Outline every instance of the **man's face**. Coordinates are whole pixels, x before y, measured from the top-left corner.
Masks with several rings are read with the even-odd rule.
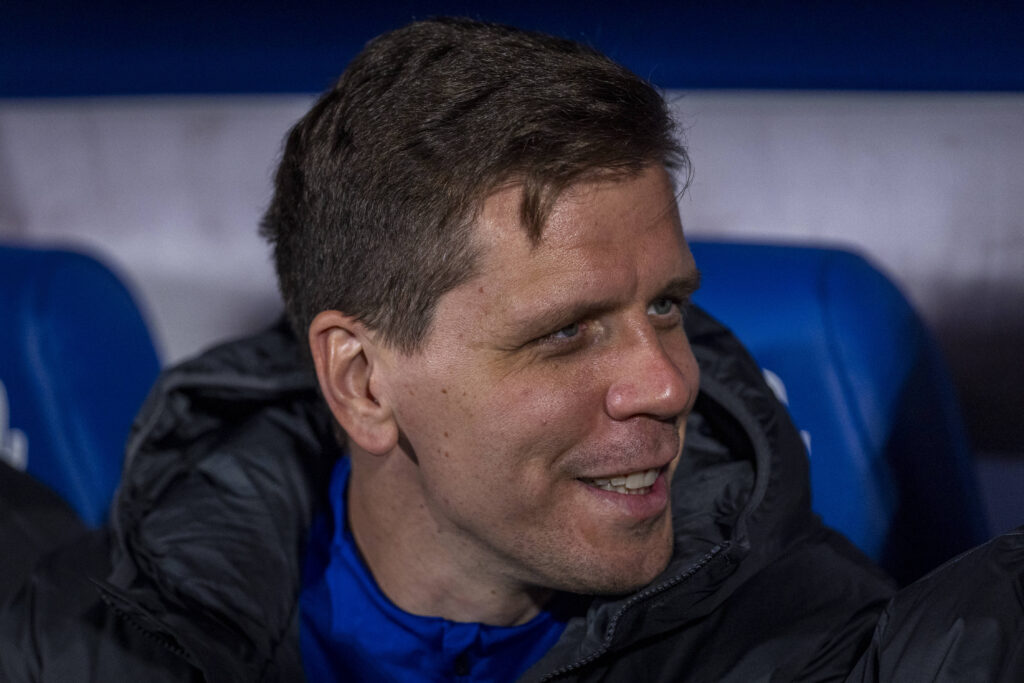
[[[503,189],[486,200],[474,234],[482,247],[478,276],[441,297],[425,347],[414,355],[394,355],[391,393],[404,449],[410,451],[423,501],[454,561],[468,569],[526,585],[588,593],[624,592],[649,582],[665,567],[672,549],[668,488],[682,446],[680,426],[698,393],[698,369],[681,325],[680,306],[696,286],[697,272],[682,234],[671,183],[663,168],[651,167],[639,176],[578,184],[559,197],[539,244],[532,245],[519,223],[520,188]]]

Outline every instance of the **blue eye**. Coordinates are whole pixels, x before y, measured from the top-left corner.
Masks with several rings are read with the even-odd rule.
[[[648,313],[659,316],[665,316],[673,313],[677,307],[677,303],[673,300],[666,297],[658,298],[648,306]]]
[[[549,336],[553,339],[570,339],[577,336],[580,331],[580,327],[579,323],[574,323],[567,326]]]

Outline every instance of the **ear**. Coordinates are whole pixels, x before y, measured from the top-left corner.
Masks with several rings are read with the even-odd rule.
[[[320,388],[331,412],[353,442],[371,454],[382,455],[392,450],[398,442],[398,429],[391,407],[387,401],[373,393],[373,375],[375,368],[376,344],[366,327],[358,321],[337,311],[323,311],[310,323],[308,339]]]

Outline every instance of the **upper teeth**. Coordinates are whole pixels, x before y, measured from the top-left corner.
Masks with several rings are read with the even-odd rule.
[[[660,471],[659,467],[631,473],[625,475],[620,475],[608,478],[599,478],[588,480],[591,484],[599,488],[620,493],[633,494],[645,493],[647,489],[653,485],[657,478]]]

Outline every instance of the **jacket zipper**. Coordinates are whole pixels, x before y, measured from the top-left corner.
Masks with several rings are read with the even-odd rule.
[[[685,571],[666,582],[637,593],[628,600],[611,619],[607,628],[601,647],[583,659],[577,661],[544,675],[540,680],[543,683],[565,675],[588,665],[609,651],[616,626],[623,614],[635,605],[688,580],[709,564],[716,557],[730,546],[730,541],[724,541],[714,547],[702,558]]]

